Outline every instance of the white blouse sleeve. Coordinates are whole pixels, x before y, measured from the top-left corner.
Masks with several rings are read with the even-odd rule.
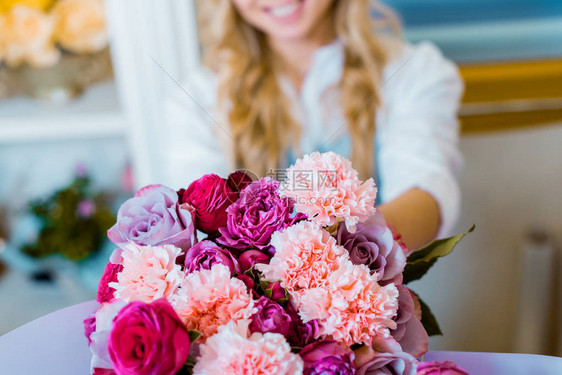
[[[182,84],[182,88],[177,89],[173,96],[164,100],[163,110],[163,124],[165,136],[165,146],[162,152],[166,168],[164,184],[173,188],[185,188],[192,182],[205,174],[214,173],[224,177],[231,171],[223,146],[220,141],[221,137],[217,133],[222,130],[218,127],[223,126],[224,132],[229,130],[224,124],[220,124],[216,108],[216,101],[217,93],[215,77],[209,72],[201,69],[193,73],[186,84]]]
[[[438,49],[431,43],[422,43],[416,46],[406,45],[401,57],[387,66],[383,75],[384,85],[382,89],[383,105],[380,121],[377,125],[378,172],[381,182],[381,197],[383,202],[392,200],[412,188],[419,188],[431,194],[439,204],[441,220],[438,237],[446,236],[455,224],[460,210],[460,191],[455,175],[462,163],[462,157],[458,148],[459,130],[457,112],[463,89],[463,85],[456,66],[444,58]]]

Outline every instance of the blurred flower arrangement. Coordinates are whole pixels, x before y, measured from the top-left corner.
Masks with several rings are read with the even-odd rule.
[[[103,69],[98,68],[88,74],[90,81],[96,81],[111,75],[108,48],[108,36],[104,11],[103,0],[3,0],[0,6],[0,63],[6,67],[3,73],[23,70],[25,76],[31,70],[52,68],[62,64],[62,69],[69,70],[69,64],[63,64],[67,59],[76,60],[78,56],[92,60],[101,59]],[[0,97],[6,96],[15,90],[14,86],[26,86],[14,82],[11,87],[0,88]],[[48,71],[49,75],[54,75],[64,82],[64,76]],[[84,62],[78,59],[80,70],[84,71]],[[34,75],[32,80],[41,82],[41,78]],[[69,85],[68,80],[62,84]]]
[[[115,217],[109,206],[109,198],[105,193],[93,191],[89,177],[83,174],[76,177],[68,187],[56,192],[47,199],[34,201],[30,205],[30,211],[41,221],[42,227],[36,242],[23,246],[22,250],[25,254],[37,258],[42,258],[59,253],[71,261],[79,261],[98,251],[104,242],[106,231],[115,221]]]

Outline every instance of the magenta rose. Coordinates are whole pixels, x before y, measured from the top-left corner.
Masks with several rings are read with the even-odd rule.
[[[327,339],[315,342],[304,347],[299,354],[304,362],[304,375],[314,375],[329,374],[348,375],[355,374],[354,356],[353,352],[346,350],[335,341]]]
[[[229,175],[226,182],[230,189],[235,192],[239,192],[243,190],[246,186],[252,183],[253,179],[245,172],[240,170],[234,172]]]
[[[132,242],[142,246],[150,245],[154,246],[167,244],[176,246],[185,251],[196,242],[195,233],[195,228],[192,221],[192,213],[185,207],[180,207],[175,191],[162,185],[150,185],[139,190],[134,197],[127,200],[121,207],[118,212],[116,224],[108,230],[108,236],[111,241],[120,247]]]
[[[292,319],[290,315],[284,310],[282,306],[266,297],[261,296],[253,307],[257,308],[257,312],[251,317],[251,321],[249,328],[251,333],[258,332],[263,333],[270,332],[282,334],[283,336],[287,337],[291,331]]]
[[[194,208],[194,211],[197,229],[203,232],[211,235],[217,233],[219,228],[225,226],[227,221],[227,215],[226,210],[238,197],[238,193],[232,190],[227,184],[226,180],[215,174],[208,174],[189,184],[191,185],[181,194],[180,203],[186,203]]]
[[[257,249],[271,256],[275,253],[270,243],[271,237],[274,232],[292,225],[298,221],[305,219],[306,215],[299,213],[293,216],[294,204],[293,199],[286,197],[281,197],[279,193],[279,182],[271,178],[267,177],[253,182],[241,191],[239,199],[227,209],[227,218],[226,227],[218,229],[222,236],[217,239],[217,242],[227,247],[241,251],[249,249]]]
[[[372,274],[377,273],[377,280],[381,285],[385,285],[389,283],[401,284],[402,277],[402,273],[406,264],[406,258],[402,249],[398,243],[394,241],[394,237],[391,231],[387,226],[381,213],[378,210],[377,213],[364,223],[357,224],[356,233],[350,233],[347,229],[344,222],[339,223],[336,235],[335,236],[338,244],[348,250],[351,261],[357,265],[363,264],[369,268]]]
[[[115,264],[108,262],[105,268],[102,276],[98,285],[96,301],[100,303],[109,302],[114,299],[114,293],[115,289],[112,288],[107,285],[111,282],[117,282],[117,274],[123,270],[123,266],[119,264]]]
[[[269,264],[270,257],[262,252],[257,250],[245,250],[238,258],[238,262],[240,266],[242,273],[250,269],[257,263]]]
[[[180,370],[189,355],[190,343],[188,331],[168,301],[164,299],[160,299],[150,304],[137,301],[130,303],[120,310],[113,322],[113,327],[109,336],[108,349],[113,367],[118,374],[151,374],[174,375]]]
[[[404,285],[397,286],[399,294],[398,299],[398,309],[397,314],[394,319],[397,324],[397,328],[391,331],[392,338],[398,343],[403,351],[410,354],[415,358],[419,358],[428,351],[429,338],[427,332],[420,320],[422,311],[416,308],[417,297]]]
[[[218,246],[213,241],[204,240],[196,244],[187,251],[185,258],[185,267],[187,272],[190,273],[202,269],[210,270],[214,264],[222,264],[228,267],[232,275],[236,273],[240,273],[240,269],[237,261],[228,249],[224,249]]]
[[[451,361],[438,362],[424,362],[419,364],[417,368],[417,375],[468,375],[468,372]]]
[[[416,367],[417,360],[409,354],[404,352],[377,352],[370,348],[365,346],[364,346],[354,351],[356,357],[355,362],[358,375],[415,375]]]

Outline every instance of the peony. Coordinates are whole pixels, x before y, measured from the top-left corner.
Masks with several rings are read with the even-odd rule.
[[[114,297],[128,302],[136,300],[148,303],[161,298],[169,298],[180,285],[185,277],[180,265],[176,265],[176,259],[182,250],[172,245],[154,246],[139,246],[133,243],[129,243],[124,249],[121,255],[123,262],[123,270],[117,274],[117,282],[109,282],[109,287],[115,289]]]
[[[288,180],[282,194],[295,200],[295,206],[298,211],[304,213],[310,218],[323,226],[331,226],[344,219],[349,232],[354,232],[356,223],[362,222],[375,213],[375,201],[377,190],[372,178],[362,183],[359,179],[357,171],[352,168],[350,161],[332,152],[323,153],[315,152],[303,157],[287,170]]]
[[[378,282],[383,285],[390,283],[401,284],[402,273],[406,264],[406,258],[402,249],[397,242],[394,241],[392,232],[386,225],[381,213],[378,212],[365,222],[357,225],[355,233],[350,233],[347,229],[344,223],[339,223],[335,237],[336,237],[338,245],[343,246],[349,253],[350,258],[353,263],[357,265],[362,264],[368,267],[373,275],[376,273]]]
[[[210,337],[217,332],[218,327],[232,320],[249,319],[257,310],[254,306],[254,302],[251,294],[247,289],[243,281],[236,278],[231,278],[230,270],[222,264],[214,264],[209,271],[204,269],[194,272],[187,277],[171,300],[180,317],[188,328],[200,331],[203,335],[204,339]]]
[[[270,257],[264,253],[258,250],[246,250],[238,256],[238,260],[242,273],[252,268],[255,264],[260,263],[265,264],[269,263]]]
[[[174,245],[185,251],[191,247],[196,241],[195,230],[192,220],[192,213],[186,208],[179,205],[176,192],[162,185],[150,185],[139,190],[134,197],[126,201],[119,209],[116,224],[108,230],[108,236],[111,241],[121,247],[130,242],[145,246]]]
[[[424,362],[419,364],[417,368],[417,375],[468,375],[468,372],[451,361],[447,361],[441,362],[433,361],[435,362]]]
[[[414,375],[416,371],[416,367],[417,361],[414,357],[407,353],[401,352],[377,352],[366,346],[362,346],[362,347],[354,351],[356,357],[355,362],[358,375]]]
[[[329,374],[350,375],[355,374],[354,357],[353,352],[347,350],[342,347],[336,342],[332,340],[321,340],[308,345],[301,350],[299,354],[304,362],[304,375],[316,375]]]
[[[236,273],[240,273],[240,268],[238,263],[229,250],[221,248],[211,241],[205,240],[198,243],[188,250],[185,257],[185,269],[187,273],[190,273],[200,269],[211,269],[212,265],[217,264],[222,264],[228,267],[232,275]]]
[[[114,320],[108,343],[108,349],[113,367],[118,374],[148,374],[175,375],[181,368],[189,355],[190,345],[189,333],[168,301],[164,299],[160,299],[148,304],[141,302],[132,302],[120,310]]]
[[[285,228],[306,217],[301,214],[293,215],[294,205],[292,199],[279,196],[279,182],[271,178],[267,177],[250,183],[240,194],[240,198],[228,208],[226,227],[219,229],[221,236],[216,241],[227,247],[241,251],[248,249],[257,249],[273,256],[274,250],[270,244],[271,237],[274,232]]]
[[[278,333],[286,337],[290,334],[293,323],[292,318],[283,308],[282,306],[268,298],[261,296],[255,304],[257,311],[251,318],[251,322],[249,328],[251,333],[258,332],[262,333],[271,332]]]
[[[187,190],[179,192],[181,203],[186,203],[194,208],[197,229],[208,234],[214,234],[218,232],[218,229],[226,225],[227,217],[226,209],[238,198],[238,194],[231,190],[224,179],[215,174],[208,174],[191,183]]]
[[[100,303],[109,302],[114,299],[114,289],[109,286],[109,283],[113,282],[117,282],[117,274],[123,270],[122,264],[115,264],[108,262],[104,270],[104,272],[99,282],[98,287],[96,300]]]
[[[56,24],[54,36],[58,43],[64,48],[69,51],[81,54],[99,52],[108,46],[108,34],[106,25],[103,0],[58,0],[52,10],[52,12],[56,20]]]
[[[275,333],[254,333],[248,337],[248,321],[239,321],[238,324],[231,322],[224,326],[220,327],[218,333],[209,338],[200,348],[200,353],[193,371],[193,375],[213,375],[217,374],[230,375],[256,374],[271,375],[295,375],[302,374],[303,366],[302,359],[296,354],[291,353],[291,348],[282,335]]]
[[[16,5],[11,10],[3,19],[0,24],[2,28],[0,34],[0,55],[5,63],[11,67],[16,67],[24,63],[28,63],[33,66],[40,68],[55,65],[59,60],[60,56],[60,52],[55,46],[53,38],[53,32],[55,24],[53,17],[39,10],[22,5]]]

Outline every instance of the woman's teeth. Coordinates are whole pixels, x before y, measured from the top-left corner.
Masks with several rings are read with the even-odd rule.
[[[299,8],[300,4],[300,2],[296,2],[291,4],[280,6],[270,8],[269,12],[272,16],[280,18],[286,17],[292,14]]]

